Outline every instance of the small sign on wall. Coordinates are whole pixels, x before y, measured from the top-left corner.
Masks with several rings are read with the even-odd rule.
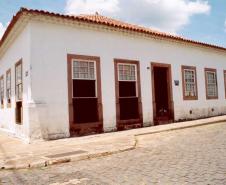
[[[179,80],[174,80],[174,82],[175,86],[179,86]]]

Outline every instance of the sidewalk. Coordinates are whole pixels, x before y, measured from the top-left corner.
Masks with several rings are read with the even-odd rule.
[[[175,130],[204,125],[213,124],[217,122],[222,122],[226,121],[226,116],[220,116],[211,118],[193,121],[176,123],[172,124],[137,129],[119,132],[110,133],[74,138],[68,138],[59,140],[49,141],[40,141],[30,144],[26,144],[19,140],[8,136],[4,134],[0,134],[0,169],[18,169],[23,168],[42,167],[54,164],[73,161],[77,161],[91,158],[113,154],[134,149],[138,140],[140,135],[154,134],[157,133]]]

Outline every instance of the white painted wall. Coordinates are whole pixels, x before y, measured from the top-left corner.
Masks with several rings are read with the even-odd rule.
[[[151,70],[146,68],[150,66],[150,62],[168,63],[172,65],[172,79],[175,119],[193,119],[226,113],[223,71],[226,67],[226,53],[216,51],[212,49],[196,47],[187,45],[124,34],[116,32],[110,32],[93,30],[74,26],[70,26],[32,21],[24,29],[2,57],[0,59],[0,76],[4,73],[4,87],[6,87],[6,71],[11,67],[12,81],[12,104],[11,108],[6,108],[6,91],[5,94],[5,108],[0,110],[0,130],[5,130],[12,133],[16,136],[27,140],[31,139],[42,138],[51,139],[65,137],[69,137],[68,96],[67,71],[67,54],[75,54],[97,56],[101,58],[102,95],[104,124],[104,131],[110,131],[116,129],[116,124],[114,74],[114,66],[113,59],[116,58],[136,60],[140,60],[141,78],[141,87],[144,122],[146,126],[152,125],[153,119],[152,94],[151,87]],[[183,101],[181,65],[197,66],[198,93],[199,99],[191,101]],[[23,60],[23,124],[19,125],[15,124],[15,63],[22,58]],[[219,95],[219,100],[206,100],[204,68],[217,68],[218,87]],[[180,80],[180,86],[174,86],[174,80]],[[192,116],[188,111],[193,110]],[[28,76],[24,75],[28,71]],[[214,108],[214,113],[210,110]]]
[[[226,69],[226,53],[218,52],[212,49],[196,47],[171,42],[125,35],[118,33],[90,30],[82,28],[48,23],[44,23],[33,21],[31,24],[31,58],[32,72],[31,76],[32,82],[32,97],[34,101],[34,108],[30,109],[31,132],[33,137],[56,138],[69,136],[68,99],[67,70],[67,54],[75,54],[96,56],[100,56],[101,60],[102,92],[104,123],[104,128],[106,132],[116,128],[115,95],[113,58],[140,60],[141,76],[141,84],[143,111],[144,123],[149,126],[153,121],[153,114],[151,84],[151,71],[146,68],[150,66],[150,61],[171,64],[172,68],[173,98],[174,100],[175,120],[203,117],[226,113],[226,103],[224,91],[223,69]],[[181,65],[197,66],[198,86],[199,99],[195,101],[183,101],[182,86]],[[204,67],[217,68],[219,95],[219,100],[206,100],[205,90]],[[173,80],[180,80],[180,86],[174,86]],[[214,114],[210,111],[212,107],[216,108]],[[193,115],[188,114],[190,110],[193,110]]]
[[[31,26],[27,25],[6,51],[6,52],[0,59],[0,76],[4,75],[4,108],[0,110],[0,129],[8,132],[29,142],[29,103],[31,98],[29,93],[30,85],[30,80],[29,76],[25,77],[25,71],[28,71],[29,75],[30,61],[30,27]],[[15,101],[15,65],[21,58],[23,62],[23,124],[19,125],[15,123],[15,106],[16,108]],[[11,92],[12,96],[11,103],[11,108],[7,108],[6,91],[6,71],[10,68],[11,70]]]

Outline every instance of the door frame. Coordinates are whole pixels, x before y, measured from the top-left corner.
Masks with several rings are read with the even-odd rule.
[[[143,127],[143,113],[142,108],[141,89],[140,70],[140,63],[138,60],[134,60],[122,59],[115,58],[114,61],[114,66],[115,84],[115,94],[116,102],[116,123],[117,129],[118,131],[125,130],[131,128],[138,128]],[[118,71],[118,64],[121,64],[119,63],[126,64],[132,64],[136,65],[137,74],[137,87],[138,105],[139,117],[138,119],[120,120],[120,113],[119,94],[119,90]]]
[[[83,135],[83,131],[86,134],[89,134],[85,132],[91,130],[91,132],[95,131],[95,132],[99,133],[103,132],[103,114],[102,101],[101,82],[101,72],[100,61],[100,57],[94,56],[81,55],[73,54],[67,54],[67,63],[68,91],[68,98],[69,118],[69,127],[70,135],[73,136],[74,132],[78,132],[79,133],[75,135]],[[73,59],[74,59],[86,60],[95,61],[96,65],[96,87],[98,106],[98,116],[99,120],[98,122],[86,123],[79,124],[74,122],[74,115],[73,102],[72,97],[73,99],[72,91],[73,87],[72,72],[72,63]]]
[[[153,118],[154,124],[158,123],[157,120],[156,106],[155,95],[155,91],[154,68],[156,67],[163,68],[167,68],[167,80],[168,98],[168,104],[170,115],[168,122],[170,122],[169,123],[174,121],[174,105],[173,98],[172,83],[172,79],[171,64],[159,63],[155,62],[151,62],[151,75],[152,81],[152,96],[153,114]]]

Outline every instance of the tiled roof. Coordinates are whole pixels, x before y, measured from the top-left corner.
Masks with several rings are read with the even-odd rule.
[[[78,18],[90,21],[101,24],[105,24],[111,26],[119,28],[122,28],[134,31],[149,33],[149,34],[165,36],[174,37],[181,39],[183,38],[181,37],[175,36],[162,32],[150,29],[151,28],[147,28],[140,26],[136,25],[127,23],[114,19],[104,16],[97,14],[93,15],[81,15],[75,16]]]
[[[33,15],[38,15],[49,16],[71,20],[79,21],[89,23],[103,25],[116,28],[133,31],[136,32],[148,34],[152,36],[156,36],[156,37],[169,39],[184,42],[182,43],[193,44],[198,46],[202,46],[221,50],[226,51],[226,48],[219,46],[211,44],[201,42],[192,40],[177,36],[157,31],[151,29],[136,25],[130,24],[117,20],[100,15],[97,14],[93,15],[80,15],[76,16],[66,15],[39,10],[28,9],[26,8],[21,8],[19,12],[14,16],[2,38],[0,42],[0,49],[8,35],[11,30],[23,13],[27,13]]]

